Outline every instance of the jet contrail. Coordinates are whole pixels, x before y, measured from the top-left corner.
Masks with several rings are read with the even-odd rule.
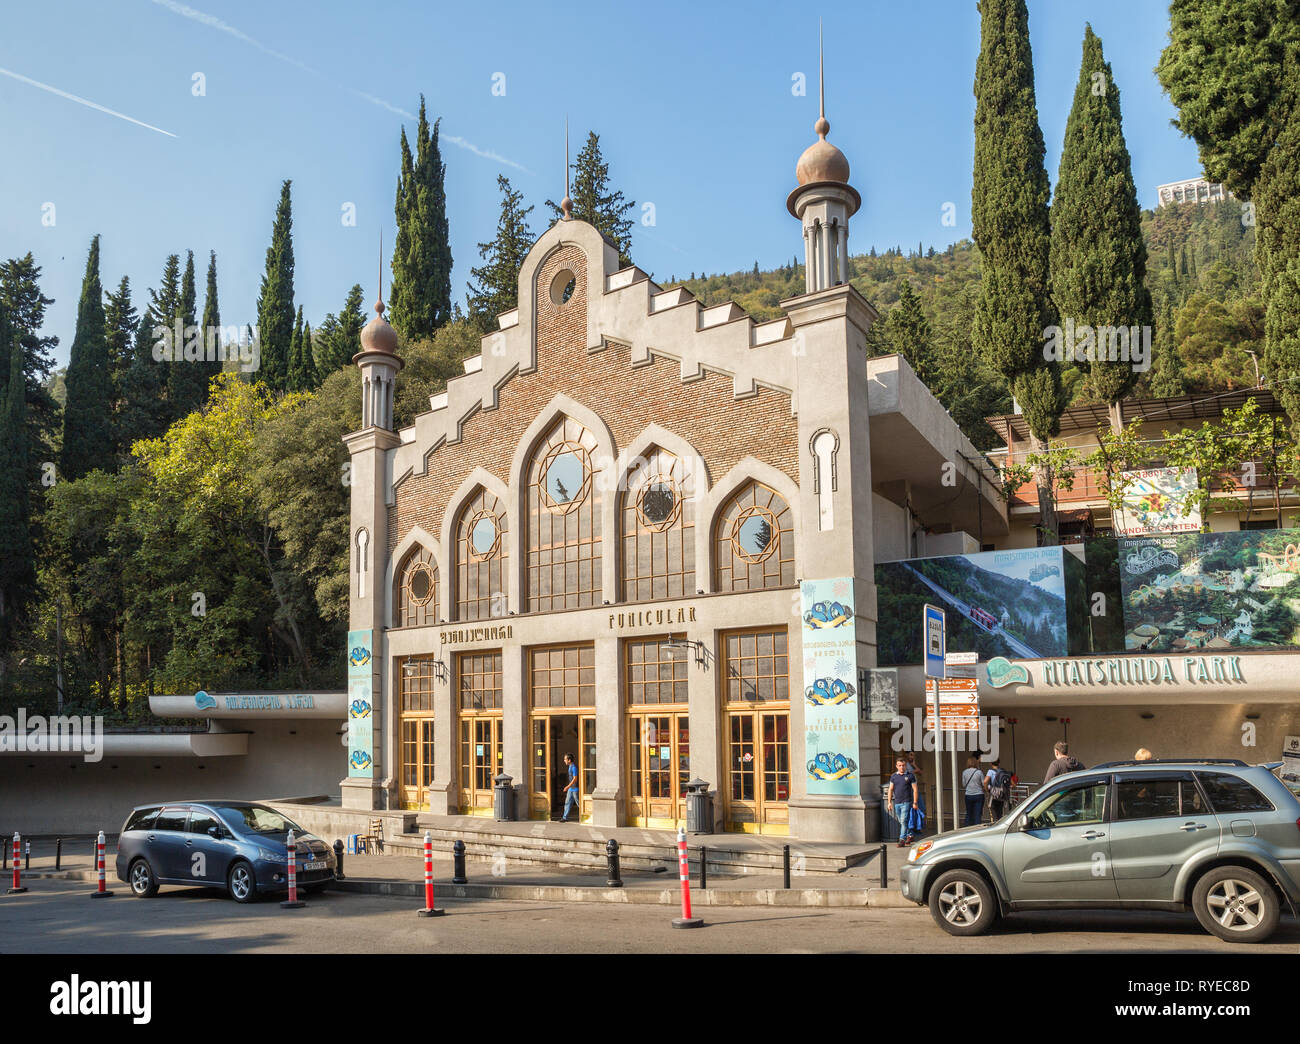
[[[291,56],[270,47],[217,17],[198,10],[178,0],[151,0],[156,4],[192,21],[228,34],[270,56],[328,80],[324,73]],[[448,135],[444,139],[483,158],[495,160],[503,164],[527,173],[532,173],[521,164],[475,145],[461,137]],[[331,81],[350,93],[382,108],[413,120],[415,115],[376,96],[354,88]]]
[[[175,134],[106,107],[84,98],[9,70],[0,67],[0,73],[21,82],[126,121],[170,137],[177,138]]]

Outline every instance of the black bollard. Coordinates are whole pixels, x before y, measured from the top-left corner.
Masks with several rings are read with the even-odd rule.
[[[8,859],[10,843],[6,838],[0,845],[0,870],[8,871]]]
[[[466,873],[466,849],[463,840],[457,839],[453,845],[453,884],[468,884]]]
[[[31,842],[29,840],[24,842],[24,866],[23,868],[25,872],[30,870],[30,856]]]
[[[61,868],[61,855],[62,839],[58,838],[56,841],[56,856],[55,869],[58,870]]]
[[[614,888],[621,888],[624,884],[621,878],[621,872],[619,852],[619,845],[616,839],[610,838],[606,845],[607,861],[607,887]]]
[[[791,888],[790,848],[788,844],[783,847],[784,882],[783,887],[787,890]]]
[[[701,882],[700,886],[702,890],[707,888],[707,846],[701,846],[700,853]]]
[[[335,880],[345,880],[344,869],[344,845],[341,839],[336,839],[333,846],[333,850],[336,858],[336,865]]]
[[[888,887],[888,849],[887,844],[882,843],[880,847],[880,885],[883,889]]]

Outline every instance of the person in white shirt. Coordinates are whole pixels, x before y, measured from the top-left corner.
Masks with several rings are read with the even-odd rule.
[[[983,808],[986,792],[986,782],[984,773],[980,770],[978,755],[972,754],[968,759],[968,767],[962,772],[961,781],[964,791],[966,810],[965,827],[982,824]]]

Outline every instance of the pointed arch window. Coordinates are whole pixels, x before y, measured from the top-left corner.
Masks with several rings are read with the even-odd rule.
[[[774,489],[751,479],[726,502],[719,513],[714,537],[716,589],[721,592],[754,590],[795,585],[795,572],[792,512],[784,499]]]
[[[601,602],[601,492],[595,478],[593,462],[597,444],[594,434],[577,422],[565,416],[555,423],[534,450],[528,465],[524,508],[527,536],[526,602],[529,611],[549,611],[597,605]]]
[[[506,512],[499,499],[482,486],[461,508],[456,519],[454,613],[455,620],[470,620],[504,616],[507,612],[506,571]]]
[[[635,601],[650,598],[672,598],[692,595],[696,591],[694,541],[695,510],[693,497],[688,496],[688,484],[683,461],[675,455],[659,447],[653,447],[643,456],[644,463],[630,475],[627,489],[622,495],[620,515],[622,601]]]
[[[430,625],[438,622],[438,580],[437,567],[431,551],[417,544],[404,558],[398,572],[395,594],[394,620],[397,627]]]

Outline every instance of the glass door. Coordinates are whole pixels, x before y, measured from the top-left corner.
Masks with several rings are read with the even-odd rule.
[[[489,815],[493,810],[493,778],[502,770],[501,718],[497,715],[461,717],[461,781],[460,808],[463,813]]]
[[[434,776],[434,721],[433,717],[413,718],[404,716],[401,720],[401,805],[404,810],[428,811],[427,787],[432,784]]]
[[[729,712],[727,828],[736,830],[761,833],[787,833],[790,783],[789,754],[789,716],[787,711],[767,712],[747,712]]]
[[[552,813],[552,797],[550,755],[550,733],[548,716],[534,716],[531,721],[530,782],[530,818],[550,820]]]
[[[685,711],[678,713],[635,714],[630,716],[628,733],[629,747],[629,825],[669,829],[685,822],[685,784],[689,778],[689,715]]]

